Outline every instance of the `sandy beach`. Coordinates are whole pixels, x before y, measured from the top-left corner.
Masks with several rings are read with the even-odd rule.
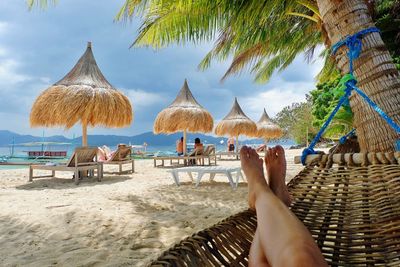
[[[231,188],[226,177],[217,175],[214,182],[209,182],[208,177],[204,177],[199,187],[195,188],[186,174],[181,176],[182,185],[177,187],[167,169],[153,168],[153,160],[136,160],[136,173],[129,175],[106,175],[101,183],[93,179],[84,179],[78,187],[72,182],[70,173],[57,173],[58,179],[40,179],[28,183],[28,169],[0,170],[0,238],[1,242],[0,259],[0,266],[143,266],[173,244],[188,236],[225,218],[247,208],[247,183],[241,182],[236,191]],[[293,177],[303,166],[293,164],[294,155],[301,155],[301,150],[287,150],[288,171],[287,180]],[[240,166],[240,161],[218,161],[219,166]]]

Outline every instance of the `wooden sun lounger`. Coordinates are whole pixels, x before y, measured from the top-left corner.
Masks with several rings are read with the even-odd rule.
[[[165,167],[165,161],[169,161],[170,162],[170,166],[173,166],[175,160],[177,165],[179,165],[182,159],[184,167],[185,166],[192,165],[191,162],[194,162],[193,161],[202,166],[206,165],[207,162],[209,166],[213,164],[216,165],[216,161],[215,150],[214,146],[207,146],[203,153],[201,154],[197,154],[196,152],[190,155],[184,156],[177,156],[153,157],[154,165],[154,167]],[[157,161],[161,161],[161,164],[157,165]]]
[[[117,172],[110,172],[113,173],[121,174],[126,173],[134,173],[134,169],[135,167],[133,158],[131,158],[131,147],[129,147],[125,145],[119,145],[117,150],[113,155],[110,160],[106,161],[103,162],[104,165],[118,165],[119,167],[119,171]],[[130,168],[126,170],[123,170],[123,165],[126,165],[129,164]],[[111,173],[109,172],[103,172],[106,173]]]
[[[210,156],[201,155],[197,155],[195,156],[173,156],[157,157],[153,157],[154,165],[154,167],[166,167],[165,161],[166,162],[170,161],[170,166],[173,166],[174,164],[179,165],[181,161],[184,166],[186,166],[191,165],[189,161],[193,160],[200,163],[200,165],[205,165],[205,159],[209,160],[207,161],[208,165],[211,165],[212,161],[210,159],[209,161]],[[157,165],[157,161],[162,161],[160,162],[162,163]]]
[[[74,152],[71,156],[69,160],[66,164],[54,165],[29,165],[29,182],[36,178],[55,177],[55,171],[67,171],[74,172],[74,176],[75,184],[79,184],[79,178],[83,171],[89,171],[89,175],[90,174],[94,175],[94,170],[97,170],[97,180],[101,181],[103,174],[103,170],[102,163],[97,161],[97,148],[89,147],[79,147],[81,148],[76,148]],[[51,175],[34,176],[33,172],[35,169],[40,170],[48,170],[52,172]]]
[[[33,165],[38,163],[30,162],[0,162],[0,166],[28,166]]]

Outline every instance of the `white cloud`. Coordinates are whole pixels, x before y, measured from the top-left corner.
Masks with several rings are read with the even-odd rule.
[[[289,105],[294,102],[300,102],[305,101],[305,95],[310,88],[310,85],[307,83],[294,83],[284,86],[287,88],[273,88],[261,93],[241,99],[240,103],[242,107],[246,107],[244,111],[250,118],[254,120],[258,120],[261,115],[264,108],[271,117],[275,116],[284,107]]]
[[[5,48],[0,46],[0,57],[2,57],[6,56],[8,52]]]
[[[31,79],[31,77],[23,74],[18,73],[17,69],[20,64],[17,61],[13,59],[7,58],[8,59],[0,60],[0,84],[4,89],[4,85],[10,85],[29,80]]]
[[[50,86],[51,79],[48,77],[41,77],[39,78],[40,82],[43,82],[41,83],[46,84]]]
[[[9,28],[9,24],[6,22],[0,21],[0,35],[3,34],[7,32]]]
[[[123,89],[124,93],[125,93],[132,103],[134,107],[142,107],[151,106],[155,104],[162,103],[165,101],[165,98],[160,94],[153,93],[144,91],[145,90],[137,89],[132,89],[126,90],[128,89]]]

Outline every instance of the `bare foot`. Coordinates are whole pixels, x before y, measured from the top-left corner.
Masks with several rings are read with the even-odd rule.
[[[265,158],[266,167],[267,171],[268,179],[268,183],[271,189],[278,198],[288,206],[290,206],[292,199],[288,191],[285,183],[286,171],[286,162],[284,149],[279,145],[272,148],[268,148]]]
[[[258,193],[264,192],[269,189],[268,185],[265,179],[263,167],[263,160],[259,158],[259,156],[255,150],[249,147],[243,146],[240,151],[241,161],[241,167],[245,174],[248,181],[249,193],[249,205],[251,209],[255,210],[255,204]]]

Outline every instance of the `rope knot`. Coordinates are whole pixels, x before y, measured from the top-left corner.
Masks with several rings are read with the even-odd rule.
[[[301,161],[303,165],[306,165],[306,159],[308,155],[316,154],[316,152],[312,149],[314,148],[307,147],[309,148],[305,148],[302,153],[301,157]]]
[[[362,50],[362,39],[366,34],[376,32],[380,32],[378,28],[374,27],[371,27],[356,33],[353,35],[347,36],[345,39],[338,42],[334,45],[332,47],[332,54],[334,55],[341,46],[345,45],[347,46],[349,50],[347,54],[349,59],[349,72],[352,73],[353,71],[353,60],[358,58],[359,57]]]
[[[340,144],[344,144],[349,137],[351,137],[355,136],[355,129],[352,129],[350,132],[340,138],[339,141]]]
[[[350,74],[346,74],[340,79],[339,84],[339,90],[341,90],[345,92],[345,95],[349,96],[350,95],[353,88],[357,83],[357,81],[355,77],[352,74],[348,73]]]
[[[350,59],[357,59],[359,56],[362,50],[362,47],[361,36],[357,35],[353,35],[346,38],[345,43],[349,50],[347,54]]]

